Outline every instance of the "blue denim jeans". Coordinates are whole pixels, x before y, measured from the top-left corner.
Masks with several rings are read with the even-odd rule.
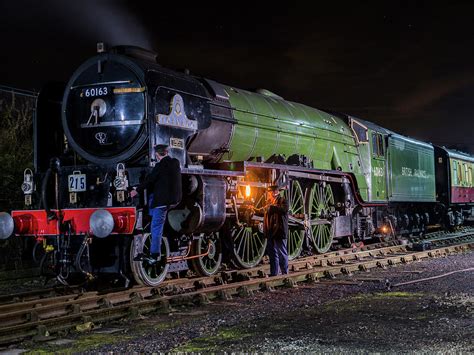
[[[278,240],[271,238],[267,240],[267,252],[269,256],[270,260],[270,275],[275,276],[279,274],[279,270],[283,274],[288,274],[288,262],[287,241],[286,239]]]
[[[151,243],[150,254],[161,254],[161,245],[163,230],[164,225],[166,220],[167,208],[166,206],[162,207],[157,207],[153,208],[151,213],[152,217],[151,228],[151,236],[152,238]]]
[[[149,216],[153,216],[153,209],[150,208],[150,206],[151,206],[153,202],[153,198],[154,194],[152,193],[150,193],[148,199],[148,209],[149,207],[148,214]]]

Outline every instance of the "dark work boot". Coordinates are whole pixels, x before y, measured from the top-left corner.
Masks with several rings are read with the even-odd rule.
[[[161,254],[157,253],[153,253],[149,256],[153,259],[157,261],[160,261],[161,259]]]
[[[133,259],[133,261],[143,261],[144,259],[144,254],[142,253],[138,253]]]
[[[157,253],[153,253],[149,256],[151,257],[145,257],[144,259],[149,265],[153,265],[160,261],[161,259],[161,255]]]

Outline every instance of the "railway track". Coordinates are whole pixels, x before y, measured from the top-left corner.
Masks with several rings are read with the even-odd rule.
[[[10,303],[29,302],[33,302],[40,299],[42,304],[46,302],[44,299],[70,295],[72,297],[84,296],[87,292],[86,288],[82,286],[65,286],[62,285],[53,287],[11,294],[0,295],[0,307]],[[464,227],[455,233],[447,233],[443,231],[439,231],[410,238],[411,245],[416,244],[424,243],[430,246],[436,246],[441,247],[445,245],[453,245],[461,242],[468,243],[474,240],[474,228],[468,228]],[[330,263],[333,258],[344,255],[386,247],[398,245],[400,243],[391,241],[371,244],[349,249],[343,249],[313,256],[308,258],[300,258],[289,263],[291,269],[293,264],[298,265],[310,261],[327,259]],[[251,273],[255,273],[266,269],[265,265],[261,265],[252,269],[240,270],[234,270],[233,273],[239,273],[244,274]],[[168,280],[161,285],[169,285],[175,283],[179,284],[180,280]],[[112,290],[102,290],[101,293],[105,293]],[[192,281],[201,281],[197,277]]]
[[[431,248],[441,246],[452,245],[462,243],[460,242],[468,243],[474,240],[474,227],[460,227],[457,231],[450,233],[444,231],[440,231],[409,238],[412,244],[424,245],[425,248]]]
[[[340,274],[347,274],[432,258],[474,249],[474,241],[463,243],[468,236],[466,231],[442,237],[435,235],[438,245],[446,244],[435,249],[420,251],[410,250],[410,245],[372,246],[351,250],[343,250],[294,260],[290,265],[290,274],[267,278],[268,265],[262,265],[253,269],[224,271],[215,276],[186,279],[167,280],[158,287],[137,287],[105,293],[95,291],[74,293],[44,298],[30,299],[26,298],[21,302],[0,303],[0,344],[13,343],[29,337],[44,336],[72,329],[81,324],[88,323],[100,323],[127,317],[134,317],[159,310],[166,311],[170,305],[198,303],[206,302],[212,299],[228,299],[236,295],[245,296],[259,290],[270,290],[276,287],[293,287],[302,282],[314,282],[323,278],[333,278]],[[451,245],[456,241],[461,244]],[[471,230],[470,239],[474,236]]]
[[[38,303],[46,303],[45,299],[50,298],[69,295],[73,297],[86,294],[87,292],[86,287],[80,286],[65,286],[62,285],[58,286],[11,294],[0,295],[0,307],[12,303],[42,301]],[[385,247],[398,245],[394,242],[382,242],[349,249],[343,249],[300,259],[289,262],[290,270],[293,264],[297,265],[308,260],[322,260],[352,253],[376,249]],[[266,269],[265,264],[260,265],[251,269],[226,271],[225,274],[234,273],[239,273],[244,274],[257,272]],[[165,281],[161,285],[179,284],[184,281],[177,279],[170,279]],[[192,278],[193,282],[206,278]],[[101,293],[112,292],[112,290],[102,290]]]

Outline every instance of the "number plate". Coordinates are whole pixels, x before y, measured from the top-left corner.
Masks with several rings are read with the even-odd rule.
[[[86,175],[84,174],[74,174],[68,176],[68,186],[69,192],[81,192],[86,191]]]
[[[108,87],[90,87],[92,88],[87,88],[83,89],[81,93],[81,97],[86,97],[84,98],[93,97],[105,96],[109,94],[110,90]]]

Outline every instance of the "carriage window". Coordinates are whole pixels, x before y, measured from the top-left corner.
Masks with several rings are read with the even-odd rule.
[[[468,168],[467,172],[468,178],[468,183],[471,188],[473,186],[473,182],[472,178],[473,180],[472,171],[472,167],[471,164]]]
[[[452,161],[453,171],[453,175],[452,180],[453,178],[453,185],[457,185],[458,183],[457,165],[457,163],[456,161]]]
[[[368,136],[367,131],[368,131],[366,127],[359,123],[359,122],[352,120],[351,123],[351,127],[354,132],[358,142],[361,143],[367,143],[368,141]]]
[[[459,162],[457,162],[457,166],[458,180],[458,181],[461,185],[463,181],[463,177],[461,163]]]
[[[469,185],[470,181],[470,180],[468,172],[468,168],[466,163],[464,163],[462,164],[464,169],[462,170],[464,171],[465,183]]]

